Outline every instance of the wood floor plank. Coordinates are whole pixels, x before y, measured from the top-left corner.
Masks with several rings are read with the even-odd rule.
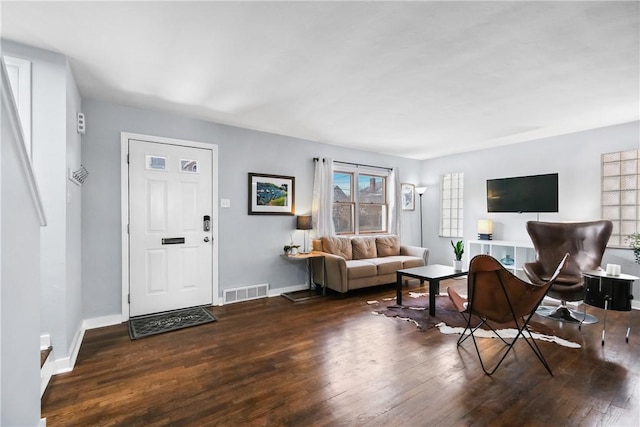
[[[289,426],[526,425],[640,425],[640,311],[607,313],[607,343],[600,345],[601,323],[576,327],[541,318],[535,320],[562,331],[566,338],[584,346],[573,350],[553,343],[537,342],[555,374],[551,377],[523,341],[518,343],[492,378],[483,374],[471,341],[456,347],[457,335],[443,335],[435,328],[421,332],[413,323],[374,314],[379,305],[367,303],[394,297],[393,285],[349,293],[345,298],[336,295],[294,304],[281,296],[210,308],[219,321],[131,342],[125,324],[86,331],[74,371],[54,376],[42,400],[42,415],[50,426]],[[500,340],[482,339],[478,341],[483,357],[493,358],[503,348]],[[633,327],[629,344],[624,339],[628,322]],[[589,312],[601,318],[602,310],[589,307]],[[455,280],[450,285],[465,289],[464,281]]]

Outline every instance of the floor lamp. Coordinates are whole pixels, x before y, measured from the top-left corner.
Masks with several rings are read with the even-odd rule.
[[[427,189],[427,187],[416,187],[415,190],[418,194],[420,199],[419,203],[420,205],[420,246],[423,247],[423,223],[422,202],[422,197],[425,192]]]

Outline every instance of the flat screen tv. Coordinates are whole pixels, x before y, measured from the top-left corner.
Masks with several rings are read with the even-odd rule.
[[[558,212],[558,173],[550,174],[494,179],[487,180],[487,212]]]

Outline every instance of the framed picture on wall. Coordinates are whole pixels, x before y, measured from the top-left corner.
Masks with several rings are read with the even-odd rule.
[[[295,177],[284,176],[268,174],[248,173],[248,192],[249,196],[248,205],[248,215],[294,215],[295,209],[294,199],[295,193]]]
[[[408,210],[412,211],[415,210],[415,184],[403,183],[401,185],[401,190],[402,210]]]

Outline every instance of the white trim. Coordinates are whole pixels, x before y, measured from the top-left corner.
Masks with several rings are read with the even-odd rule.
[[[122,315],[109,315],[111,316],[106,316],[94,318],[87,319],[83,320],[82,325],[83,330],[89,330],[103,327],[117,325],[122,323]]]
[[[279,296],[284,293],[294,292],[304,290],[308,290],[310,285],[306,284],[300,284],[298,285],[294,285],[283,288],[270,289],[268,293],[269,298],[270,297],[274,297]]]
[[[41,226],[46,226],[46,219],[43,206],[42,201],[33,170],[33,168],[25,147],[23,134],[13,96],[9,95],[10,91],[10,85],[4,63],[0,58],[2,63],[1,70],[2,78],[0,94],[2,106],[0,107],[6,111],[9,118],[8,128],[13,134],[14,138],[10,138],[13,142],[17,142],[16,148],[21,168],[23,170],[27,184],[29,188],[30,195],[37,213]]]
[[[45,418],[41,418],[39,422],[38,427],[46,427],[47,425],[47,421],[46,421],[47,419]]]
[[[49,348],[51,345],[51,338],[49,334],[45,334],[40,336],[40,348],[41,350],[45,350]]]
[[[31,136],[31,118],[32,114],[31,109],[31,62],[24,59],[8,56],[4,56],[6,66],[16,70],[17,76],[17,82],[14,83],[18,93],[13,93],[24,137],[24,142],[28,156],[31,158],[32,145]]]
[[[53,368],[53,363],[49,356],[41,368],[41,376],[40,393],[40,397],[42,397],[49,383],[51,378],[54,373]]]
[[[79,352],[82,342],[84,336],[85,330],[81,328],[77,331],[72,344],[72,348],[70,356],[53,361],[53,374],[56,375],[58,374],[72,371],[75,365]]]
[[[219,257],[218,236],[219,232],[218,223],[219,212],[218,203],[218,145],[216,144],[169,138],[132,133],[121,132],[121,210],[122,274],[121,323],[129,320],[129,308],[128,297],[130,285],[129,280],[129,250],[128,227],[129,202],[128,198],[129,182],[127,156],[128,158],[128,143],[130,139],[155,143],[160,143],[211,150],[212,156],[212,228],[216,233],[213,237],[212,263],[214,273],[212,277],[212,304],[221,305],[223,300],[219,295]]]

